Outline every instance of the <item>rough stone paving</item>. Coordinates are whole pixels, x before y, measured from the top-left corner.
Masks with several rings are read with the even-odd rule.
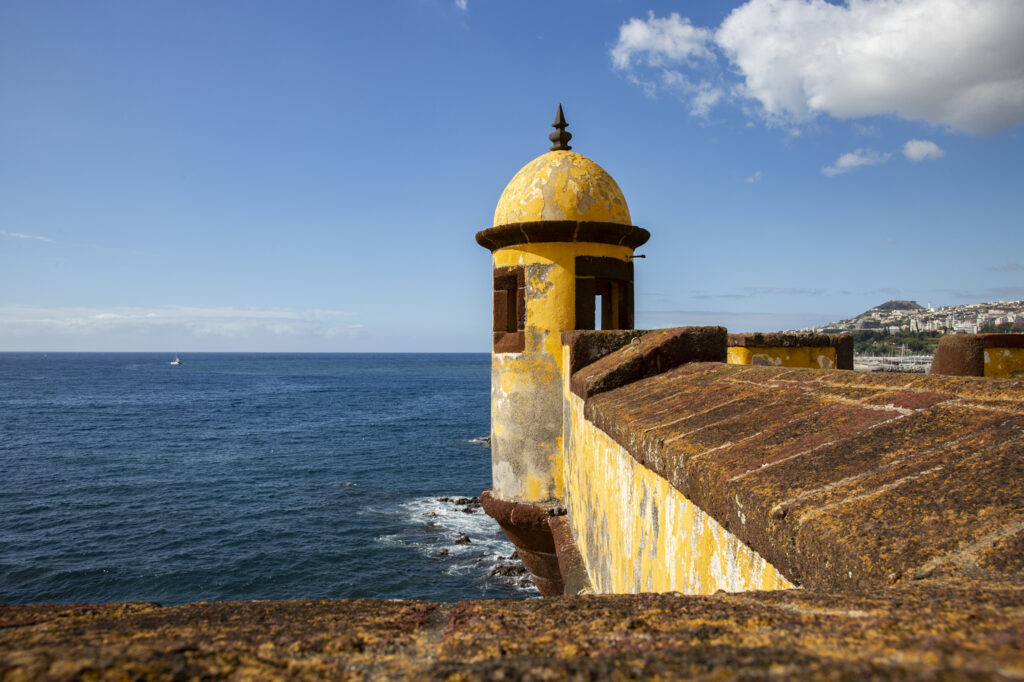
[[[688,596],[669,594],[590,596],[521,601],[470,601],[452,604],[405,601],[317,601],[202,603],[171,607],[148,604],[0,606],[0,678],[5,681],[48,679],[218,679],[251,680],[322,679],[625,679],[637,677],[692,678],[965,679],[1019,678],[1024,675],[1024,592],[1016,584],[925,582],[919,584],[836,594],[805,590]]]

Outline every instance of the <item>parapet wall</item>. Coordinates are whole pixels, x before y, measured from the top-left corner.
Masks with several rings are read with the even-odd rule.
[[[1024,378],[1024,334],[987,334],[961,335],[944,335],[940,340],[931,368],[931,373],[936,374],[956,376],[981,376],[997,378]]]
[[[1024,589],[1002,585],[952,585],[939,583],[849,594],[833,594],[802,590],[697,596],[673,594],[608,595],[520,601],[490,600],[451,604],[393,600],[371,600],[202,603],[169,607],[146,604],[0,606],[0,679],[9,680],[404,680],[836,679],[1019,679],[1024,673],[1021,633],[1024,629]]]
[[[566,443],[563,467],[569,524],[595,592],[602,593],[677,592],[689,594],[712,594],[720,590],[735,591],[785,589],[793,586],[779,571],[689,500],[664,478],[638,462],[621,445],[583,416],[585,402],[573,393],[568,398],[572,431]]]
[[[892,585],[936,576],[1018,580],[1024,567],[1024,390],[1021,381],[732,365],[706,356],[727,351],[722,328],[683,328],[624,338],[616,351],[601,332],[565,332],[563,366],[573,371],[565,377],[563,473],[569,524],[595,590],[619,592],[670,589],[685,592],[791,585],[841,590]],[[594,359],[596,345],[606,354],[581,367],[578,358]]]
[[[740,334],[729,334],[727,362],[731,364],[853,370],[853,338],[847,334],[793,333],[744,333]]]

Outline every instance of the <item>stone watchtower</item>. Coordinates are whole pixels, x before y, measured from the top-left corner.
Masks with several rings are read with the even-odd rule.
[[[544,593],[545,571],[536,562],[553,560],[553,545],[551,557],[529,556],[539,551],[523,546],[523,536],[515,530],[509,503],[519,507],[519,519],[543,517],[562,497],[562,331],[577,329],[631,329],[633,325],[633,250],[650,239],[648,231],[632,225],[626,201],[616,182],[600,165],[571,150],[563,112],[559,105],[550,150],[527,164],[511,179],[498,201],[492,226],[476,234],[477,243],[493,252],[493,325],[491,427],[493,489],[490,493],[488,509],[509,535]],[[531,521],[529,534],[544,530]]]

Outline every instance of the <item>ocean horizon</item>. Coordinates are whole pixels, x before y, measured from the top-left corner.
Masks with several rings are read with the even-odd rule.
[[[197,601],[315,598],[409,598],[444,601],[480,598],[525,598],[537,593],[510,558],[514,549],[473,498],[490,486],[489,419],[490,355],[479,353],[180,353],[181,365],[171,365],[175,353],[2,352],[0,359],[0,603],[147,601],[175,604]]]

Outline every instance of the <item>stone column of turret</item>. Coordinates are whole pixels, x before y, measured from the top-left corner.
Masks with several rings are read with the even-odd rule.
[[[631,329],[633,325],[633,251],[649,239],[648,231],[632,225],[624,195],[610,175],[594,162],[569,148],[570,135],[559,105],[550,151],[529,162],[510,180],[496,207],[493,226],[476,234],[477,243],[493,252],[493,340],[491,409],[492,489],[483,494],[484,509],[499,522],[516,547],[543,595],[562,594],[562,584],[547,519],[562,497],[562,378],[561,331],[577,329]]]

